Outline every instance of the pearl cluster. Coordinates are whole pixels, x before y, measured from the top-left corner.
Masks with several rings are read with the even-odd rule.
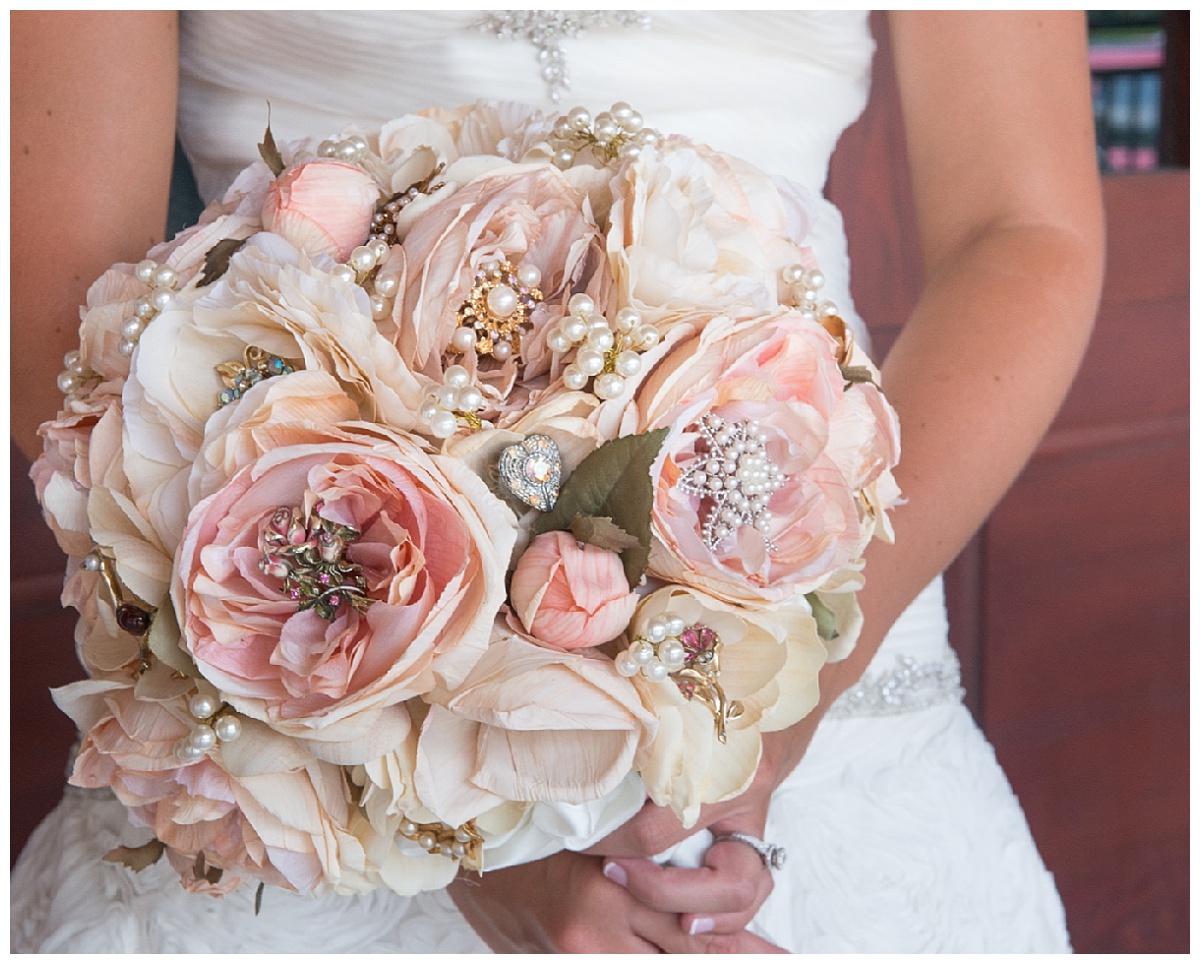
[[[639,353],[654,347],[661,340],[658,330],[650,325],[643,325],[640,313],[631,306],[619,310],[612,326],[604,316],[596,314],[594,301],[587,295],[579,292],[570,298],[567,313],[547,338],[547,347],[560,354],[575,350],[575,359],[564,368],[562,376],[564,386],[573,391],[582,391],[593,377],[592,392],[603,400],[623,395],[627,379],[641,373],[643,363]]]
[[[380,205],[373,217],[369,240],[381,240],[393,245],[400,242],[396,229],[396,218],[404,209],[421,195],[431,193],[442,187],[442,183],[434,183],[444,169],[444,164],[439,163],[429,175],[421,181],[411,185],[404,191],[394,195]]]
[[[82,353],[78,350],[74,350],[67,353],[63,358],[64,370],[57,375],[57,385],[59,389],[68,399],[79,395],[94,381],[99,377],[87,367],[82,358]]]
[[[451,365],[445,370],[442,386],[430,389],[419,412],[420,416],[430,427],[430,433],[436,438],[448,438],[454,435],[458,428],[458,420],[462,419],[472,428],[482,428],[482,422],[477,413],[485,408],[485,400],[481,390],[472,384],[469,372],[462,365]]]
[[[192,696],[188,703],[189,712],[199,722],[188,735],[177,742],[174,752],[177,760],[186,765],[197,762],[219,743],[233,742],[241,736],[242,724],[236,714],[220,712],[228,707],[206,693],[200,692]]]
[[[594,119],[585,107],[576,107],[557,118],[548,139],[553,154],[552,161],[560,170],[570,168],[580,157],[588,153],[602,164],[618,159],[634,159],[644,150],[654,148],[662,139],[661,133],[655,129],[645,127],[643,117],[625,102],[617,102],[607,111],[598,113]]]
[[[142,333],[151,320],[167,307],[179,280],[178,272],[166,265],[162,265],[146,258],[135,267],[135,277],[151,286],[151,291],[135,300],[133,313],[122,321],[122,336],[119,346],[120,351],[127,356],[132,354]]]
[[[318,145],[317,156],[324,158],[331,158],[353,164],[360,164],[365,160],[370,148],[366,139],[360,135],[353,135],[347,138],[338,140],[329,139],[324,140]]]
[[[722,540],[746,525],[752,525],[762,534],[768,550],[774,548],[769,537],[773,517],[768,507],[769,498],[785,483],[783,475],[766,454],[767,435],[760,430],[757,421],[726,422],[714,413],[708,413],[699,423],[706,449],[685,471],[679,482],[681,488],[711,501],[712,505],[703,525],[703,539],[709,550],[715,551]]]
[[[385,240],[374,238],[353,249],[346,263],[335,266],[331,272],[333,278],[348,284],[366,285],[368,280],[387,258],[389,246]],[[374,289],[369,299],[373,318],[378,322],[389,314],[399,287],[398,275],[389,274],[375,279]]]
[[[645,678],[653,682],[662,682],[686,665],[689,653],[681,639],[688,627],[683,618],[671,613],[649,620],[642,635],[634,639],[630,646],[616,658],[616,669],[622,676],[631,677],[640,673]]]
[[[794,264],[783,268],[782,273],[783,280],[790,288],[793,301],[804,317],[811,320],[838,315],[838,309],[835,303],[829,300],[821,300],[820,291],[826,281],[823,274],[818,268],[807,268],[800,264]]]
[[[458,312],[459,327],[452,333],[450,351],[461,355],[473,349],[480,355],[489,355],[502,362],[520,352],[521,328],[528,323],[531,312],[544,299],[539,286],[542,278],[540,269],[532,263],[523,263],[518,268],[506,260],[487,260],[478,265],[472,290]]]
[[[427,852],[433,855],[440,855],[479,867],[479,858],[483,840],[473,821],[469,821],[460,827],[453,828],[441,823],[418,823],[406,817],[401,820],[398,830],[401,836],[414,841]]]

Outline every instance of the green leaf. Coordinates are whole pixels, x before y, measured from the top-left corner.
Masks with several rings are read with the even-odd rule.
[[[264,141],[258,145],[260,155],[274,176],[278,177],[285,169],[285,165],[272,134],[270,127],[269,110],[268,104],[268,123],[264,135]]]
[[[108,862],[121,863],[138,873],[142,870],[158,861],[165,851],[165,845],[157,839],[153,839],[139,847],[118,846],[104,855],[103,859]]]
[[[617,553],[639,546],[639,541],[613,522],[611,518],[577,515],[570,525],[570,531],[578,540],[595,547]]]
[[[610,519],[614,525],[636,540],[637,544],[620,552],[626,576],[632,588],[639,583],[649,559],[651,510],[653,505],[654,489],[650,471],[669,430],[662,428],[640,435],[622,437],[605,443],[585,458],[564,485],[553,510],[540,516],[535,526],[538,534],[556,530],[571,531],[576,516]]]
[[[840,635],[837,629],[837,621],[835,613],[822,601],[816,592],[805,594],[805,599],[809,602],[813,616],[817,624],[818,632],[821,638],[827,641],[832,641]]]
[[[228,270],[231,258],[245,244],[248,239],[225,239],[216,243],[205,255],[205,267],[200,278],[197,282],[197,287],[203,287],[216,281]]]

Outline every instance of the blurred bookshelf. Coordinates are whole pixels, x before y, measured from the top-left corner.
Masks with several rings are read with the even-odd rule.
[[[1103,173],[1148,172],[1166,167],[1187,167],[1189,163],[1189,11],[1088,11],[1089,48],[1097,142],[1097,160]]]

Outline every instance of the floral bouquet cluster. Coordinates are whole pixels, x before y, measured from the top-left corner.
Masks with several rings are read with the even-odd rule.
[[[260,155],[199,222],[134,265],[115,265],[89,289],[79,339],[59,380],[65,410],[42,428],[46,449],[32,471],[48,521],[71,559],[63,600],[79,611],[76,646],[89,678],[54,691],[83,734],[71,782],[111,790],[153,839],[109,856],[138,867],[165,855],[189,889],[221,894],[247,882],[307,891],[421,890],[445,886],[461,866],[482,871],[592,844],[652,799],[694,824],[702,804],[729,799],[750,785],[765,733],[792,725],[817,703],[817,671],[854,643],[864,547],[874,537],[889,538],[899,431],[873,367],[821,291],[822,274],[804,240],[813,213],[810,198],[738,159],[650,129],[628,105],[549,118],[515,105],[485,104],[406,116],[373,132],[277,145],[268,129]]]

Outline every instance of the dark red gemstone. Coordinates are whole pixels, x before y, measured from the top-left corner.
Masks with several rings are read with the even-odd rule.
[[[124,604],[117,609],[116,614],[117,623],[122,630],[135,636],[143,636],[149,631],[151,623],[151,614],[145,610],[130,604]]]

